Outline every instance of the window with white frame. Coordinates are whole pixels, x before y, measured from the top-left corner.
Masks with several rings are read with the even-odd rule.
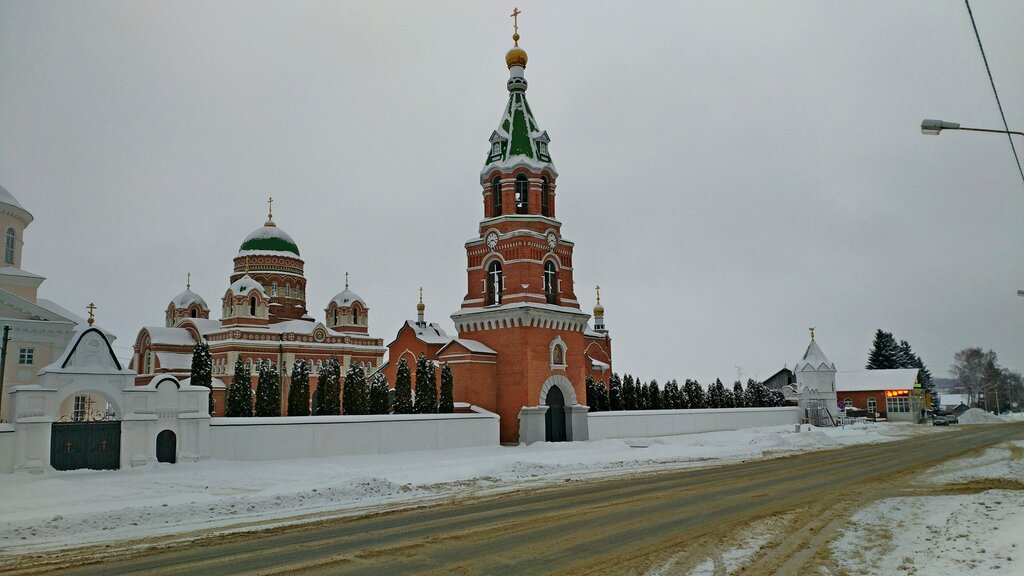
[[[16,234],[15,230],[13,228],[9,228],[6,233],[5,250],[5,262],[8,264],[14,264],[15,258]]]
[[[868,412],[872,413],[876,413],[877,405],[875,397],[869,397],[867,401],[867,408]]]
[[[19,365],[30,365],[34,364],[34,348],[30,347],[20,348],[19,352],[18,361]]]
[[[85,395],[78,395],[74,397],[74,403],[72,417],[73,421],[81,421],[85,420],[86,416],[88,402],[88,397]]]
[[[909,397],[905,396],[900,397],[891,397],[886,399],[886,409],[888,413],[908,413],[911,411]]]

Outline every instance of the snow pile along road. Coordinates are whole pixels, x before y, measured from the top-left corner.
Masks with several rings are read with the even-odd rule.
[[[999,416],[990,413],[978,408],[970,408],[958,417],[958,421],[963,424],[994,423],[1005,423],[1007,420]]]
[[[484,448],[259,462],[207,461],[195,463],[157,464],[137,469],[51,473],[43,477],[20,473],[0,477],[0,552],[19,553],[103,542],[201,531],[251,527],[318,517],[363,513],[398,506],[420,505],[436,500],[487,494],[567,481],[734,462],[777,454],[891,440],[911,434],[938,433],[938,428],[909,425],[864,423],[842,429],[802,427],[801,433],[787,426],[655,438],[566,443],[540,443],[529,446]]]

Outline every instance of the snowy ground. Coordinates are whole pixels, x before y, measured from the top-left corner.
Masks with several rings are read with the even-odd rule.
[[[236,529],[325,516],[351,514],[386,507],[405,506],[469,495],[484,494],[580,479],[725,463],[778,454],[892,440],[909,435],[945,431],[916,425],[866,423],[839,429],[804,428],[798,434],[789,426],[655,438],[636,441],[615,440],[407,453],[376,456],[339,457],[263,462],[206,461],[197,463],[157,464],[140,469],[54,473],[42,478],[24,473],[0,476],[0,552],[11,554],[59,548],[97,542],[132,539],[210,529]]]
[[[833,554],[851,574],[897,574],[938,576],[973,574],[996,575],[1024,575],[1024,442],[1012,442],[988,450],[978,457],[961,459],[936,468],[925,477],[938,493],[933,495],[890,498],[878,502],[857,513],[844,533],[833,545]]]

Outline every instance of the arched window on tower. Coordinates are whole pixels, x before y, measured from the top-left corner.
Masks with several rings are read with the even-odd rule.
[[[501,185],[500,178],[495,177],[491,184],[492,202],[492,217],[496,217],[502,215],[502,204]]]
[[[197,318],[198,316],[198,312],[197,308],[193,307],[191,310],[190,315],[193,318]]]
[[[256,316],[256,313],[257,301],[256,297],[251,297],[250,302],[250,310],[249,312],[250,316]]]
[[[495,259],[488,267],[486,290],[486,301],[487,305],[494,305],[501,304],[501,297],[503,286],[503,276],[501,264]]]
[[[541,182],[541,209],[542,215],[547,217],[551,216],[550,210],[549,183],[547,177],[542,177]]]
[[[357,307],[353,307],[352,312],[352,323],[354,324],[358,324],[359,322],[359,311]]]
[[[558,288],[557,269],[555,263],[549,260],[544,264],[544,290],[547,303],[552,304],[558,304]]]
[[[515,180],[515,194],[516,214],[527,214],[529,211],[528,189],[529,185],[526,175],[520,173]]]
[[[15,256],[16,234],[15,230],[12,227],[7,230],[5,240],[5,263],[14,265],[15,260]]]
[[[336,307],[333,312],[333,323],[336,327],[338,323],[338,311]]]

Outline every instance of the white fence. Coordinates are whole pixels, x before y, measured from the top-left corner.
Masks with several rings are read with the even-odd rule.
[[[406,415],[284,417],[272,418],[214,418],[210,420],[210,456],[226,460],[272,460],[359,454],[379,454],[423,450],[432,450],[478,446],[499,446],[499,416],[474,406],[471,413]]]
[[[15,439],[14,426],[10,424],[0,423],[0,473],[10,473],[13,468],[14,461]]]
[[[653,437],[728,430],[800,423],[800,411],[799,407],[775,407],[769,408],[698,409],[678,410],[658,410],[591,412],[588,416],[589,438],[593,440],[615,438]]]

